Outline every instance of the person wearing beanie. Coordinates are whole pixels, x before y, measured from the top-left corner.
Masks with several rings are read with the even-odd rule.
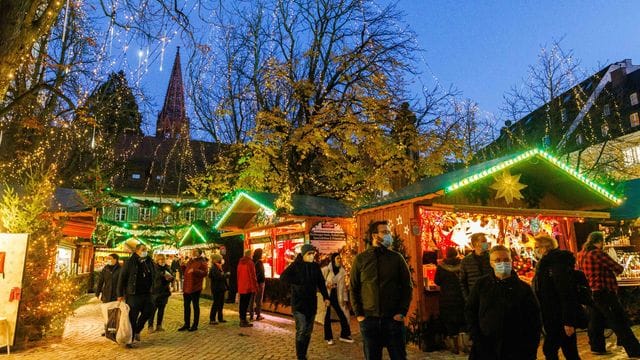
[[[211,267],[209,273],[213,301],[210,313],[210,325],[214,325],[227,322],[223,318],[223,310],[225,293],[228,287],[227,280],[230,274],[224,272],[222,266],[222,261],[223,259],[221,255],[216,253],[211,256]],[[215,320],[217,315],[217,321]]]
[[[319,264],[314,261],[316,253],[316,248],[309,244],[304,244],[301,249],[301,253],[297,256],[295,261],[284,270],[280,277],[281,281],[291,286],[291,304],[296,325],[296,354],[298,360],[306,359],[306,356],[310,341],[317,309],[317,298],[316,294],[319,290],[323,297],[325,307],[330,305],[329,295],[326,286]]]

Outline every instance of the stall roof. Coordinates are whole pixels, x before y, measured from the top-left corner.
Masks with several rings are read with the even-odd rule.
[[[611,219],[618,220],[625,220],[636,219],[640,217],[640,179],[633,179],[623,183],[622,186],[625,196],[625,200],[619,207],[610,209]]]
[[[440,196],[454,191],[492,175],[499,171],[522,164],[527,160],[539,159],[557,170],[566,173],[575,182],[590,190],[590,193],[596,194],[598,198],[603,199],[609,204],[621,204],[622,199],[580,173],[567,164],[539,148],[526,151],[505,156],[433,177],[424,178],[395,192],[376,202],[364,206],[360,209],[368,209],[432,195]]]
[[[216,224],[214,228],[221,229],[243,229],[250,220],[258,213],[260,209],[268,213],[274,213],[277,208],[275,204],[280,195],[271,193],[247,191],[238,191],[231,204],[225,211]],[[300,195],[294,194],[292,197],[292,205],[293,209],[286,215],[350,218],[353,213],[350,207],[338,200],[330,198],[305,195]]]

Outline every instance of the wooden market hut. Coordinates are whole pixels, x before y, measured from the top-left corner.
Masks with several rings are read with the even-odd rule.
[[[552,233],[559,241],[560,248],[577,251],[574,223],[588,219],[604,219],[609,217],[609,213],[599,209],[608,209],[623,201],[603,187],[577,172],[568,165],[543,150],[534,149],[527,151],[505,156],[416,182],[358,210],[355,214],[359,238],[364,238],[369,223],[376,220],[389,220],[392,230],[404,243],[415,283],[412,304],[409,315],[416,314],[419,321],[426,321],[437,312],[437,294],[427,280],[435,269],[436,256],[446,247],[453,246],[464,248],[471,232],[489,232],[494,243],[502,243],[524,253],[531,250],[531,235],[541,231]]]
[[[293,259],[302,244],[309,243],[317,247],[321,255],[340,250],[346,243],[347,237],[353,236],[355,231],[352,208],[343,203],[332,198],[292,194],[290,210],[281,214],[276,212],[279,195],[265,192],[237,191],[231,203],[220,217],[214,227],[222,232],[220,242],[230,245],[242,242],[244,250],[262,248],[264,253],[265,274],[268,282],[272,282],[274,286],[267,286],[267,290],[277,288],[279,275]],[[234,273],[238,259],[234,256],[229,259],[229,268],[231,272],[230,283],[231,293],[235,288],[235,278]],[[234,251],[231,247],[226,246],[227,252]],[[267,291],[265,298],[270,298]]]

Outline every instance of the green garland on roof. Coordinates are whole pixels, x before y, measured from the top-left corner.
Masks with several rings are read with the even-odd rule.
[[[134,203],[143,207],[165,209],[169,208],[172,211],[177,211],[181,209],[197,208],[202,209],[210,207],[212,204],[216,204],[222,199],[209,200],[211,199],[203,199],[196,201],[178,202],[159,202],[151,200],[137,198],[130,196],[121,195],[113,192],[111,188],[106,188],[102,190],[112,198],[116,199],[121,203],[130,205]],[[226,199],[224,196],[222,200]]]
[[[101,217],[97,223],[109,225],[126,229],[144,231],[148,230],[151,231],[177,231],[191,226],[191,224],[167,225],[148,225],[137,223],[132,223],[120,221],[111,220],[107,219]]]

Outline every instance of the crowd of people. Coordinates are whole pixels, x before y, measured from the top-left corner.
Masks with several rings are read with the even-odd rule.
[[[543,337],[542,351],[546,359],[558,359],[560,349],[567,360],[580,359],[577,343],[576,329],[587,329],[591,354],[595,356],[608,354],[605,344],[604,330],[606,323],[616,335],[618,344],[623,347],[630,358],[640,357],[640,345],[630,328],[628,318],[621,306],[617,294],[616,276],[624,269],[603,250],[604,242],[603,232],[593,232],[588,237],[577,257],[570,251],[559,249],[557,240],[551,236],[542,234],[535,237],[534,253],[537,260],[534,277],[531,285],[520,279],[512,266],[512,251],[500,244],[489,249],[486,237],[480,233],[472,235],[471,240],[473,251],[460,260],[457,249],[451,248],[446,251],[446,257],[436,269],[435,281],[440,287],[440,317],[444,324],[449,349],[455,353],[467,350],[470,359],[494,359],[499,360],[536,359],[539,343]],[[471,349],[466,348],[464,338],[468,334],[471,340]],[[464,317],[460,314],[464,307]]]

